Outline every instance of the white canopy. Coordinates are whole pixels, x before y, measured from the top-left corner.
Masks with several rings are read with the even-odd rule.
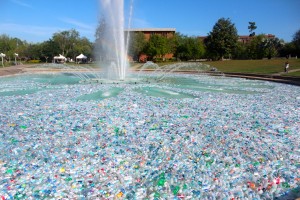
[[[54,62],[65,62],[67,60],[66,57],[62,56],[64,55],[59,54],[59,56],[54,56]]]
[[[82,63],[86,63],[87,61],[87,56],[86,56],[82,54],[81,54],[77,56],[76,59],[76,63],[79,63],[77,64]]]
[[[62,59],[66,59],[63,55],[59,54],[59,56],[54,56],[54,59],[61,60]]]
[[[75,58],[78,59],[87,59],[87,56],[86,56],[82,54],[79,55]]]

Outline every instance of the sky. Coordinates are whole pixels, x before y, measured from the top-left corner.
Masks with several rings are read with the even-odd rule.
[[[249,35],[248,26],[250,22],[255,22],[257,27],[256,34],[272,34],[286,42],[291,42],[294,34],[300,29],[300,0],[124,0],[125,28],[175,28],[180,34],[191,36],[206,36],[211,32],[213,27],[220,18],[230,19],[237,29],[239,35]],[[11,37],[16,37],[31,43],[36,43],[46,41],[52,38],[53,34],[62,31],[74,29],[78,31],[81,37],[86,37],[93,43],[96,28],[101,14],[99,0],[0,0],[0,35],[5,34]],[[130,18],[130,27],[127,26]],[[123,0],[111,0],[120,2]],[[130,10],[133,10],[130,16]]]

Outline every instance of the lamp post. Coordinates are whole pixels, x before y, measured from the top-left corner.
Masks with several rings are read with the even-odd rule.
[[[18,54],[16,53],[14,53],[15,59],[15,65],[17,65],[17,60]]]
[[[74,42],[72,47],[74,48],[72,48],[73,52],[73,57],[74,61],[73,59],[74,63],[76,59],[74,50],[75,48],[75,44]]]
[[[2,67],[4,67],[3,59],[6,55],[2,53],[1,52],[0,56],[2,60]]]

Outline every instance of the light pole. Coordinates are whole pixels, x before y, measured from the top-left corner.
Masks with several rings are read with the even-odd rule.
[[[73,52],[73,58],[74,60],[72,61],[76,62],[75,53],[74,49],[75,49],[75,44],[74,42],[72,47],[74,47],[72,48]]]
[[[16,53],[14,53],[15,59],[15,65],[17,65],[17,60],[18,54]]]
[[[2,60],[2,67],[4,67],[3,59],[6,55],[2,53],[1,52],[0,56]]]

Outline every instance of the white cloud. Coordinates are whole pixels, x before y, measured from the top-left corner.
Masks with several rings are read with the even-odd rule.
[[[49,35],[49,33],[52,33],[58,30],[60,28],[56,27],[48,27],[34,26],[21,24],[9,23],[2,23],[1,25],[0,23],[0,28],[1,32],[8,32],[10,33],[14,32],[18,32],[30,34],[38,36]]]
[[[10,1],[20,6],[26,7],[29,8],[33,8],[33,6],[31,6],[31,5],[18,0],[12,0]]]
[[[0,35],[2,34],[6,34],[12,37],[16,37],[21,39],[22,40],[26,40],[32,42],[36,42],[45,41],[49,39],[53,36],[54,33],[61,31],[67,30],[69,29],[65,27],[45,26],[35,26],[22,24],[10,23],[0,23]],[[92,40],[94,39],[94,35],[95,31],[91,26],[90,29],[75,28],[78,32],[79,31],[81,37],[84,36]]]
[[[88,25],[85,23],[78,21],[74,19],[68,18],[59,19],[61,20],[61,21],[69,24],[74,25],[78,28],[83,29],[87,31],[92,31],[96,28],[94,26]]]
[[[54,33],[64,29],[60,27],[56,27],[38,26],[27,25],[23,24],[7,23],[0,23],[0,34],[6,34],[10,36],[11,37],[16,37],[22,40],[25,40],[29,42],[42,42],[47,40],[51,38],[53,34]]]

